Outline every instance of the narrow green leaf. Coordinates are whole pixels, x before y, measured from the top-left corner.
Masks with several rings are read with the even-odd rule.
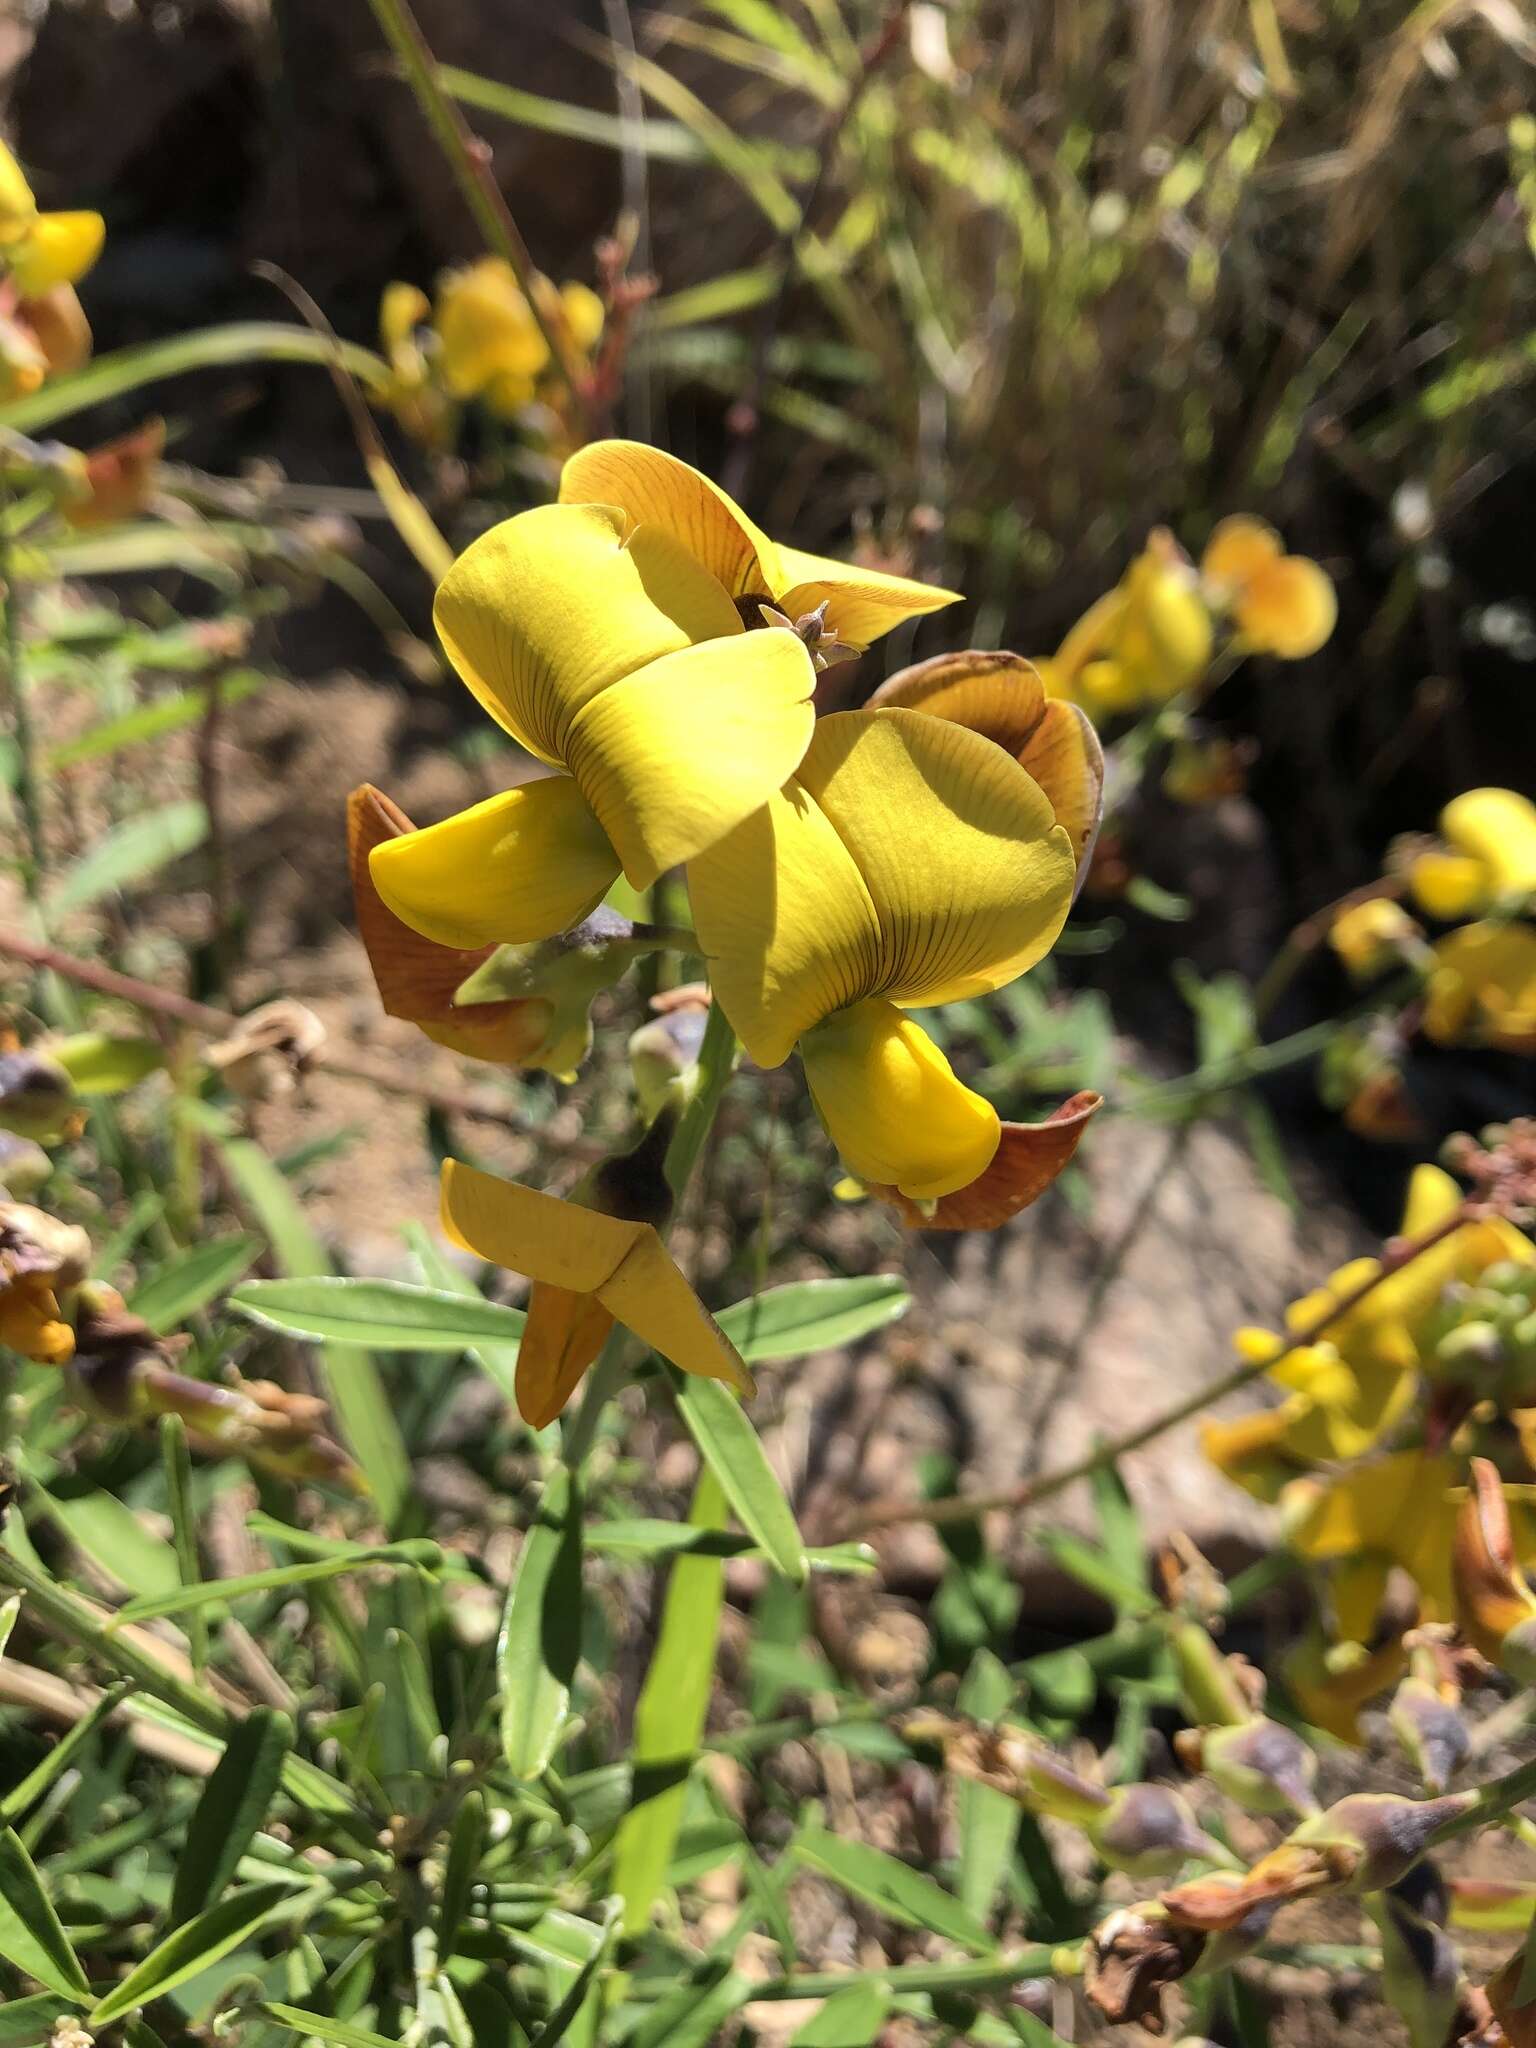
[[[0,2048],[38,2048],[52,2039],[56,2022],[77,2012],[80,2001],[51,1993],[6,2001],[0,2008]]]
[[[997,1788],[958,1776],[953,1787],[960,1846],[958,1894],[962,1905],[982,1923],[989,1917],[1013,1857],[1021,1813],[1017,1802]],[[984,1647],[972,1659],[956,1695],[956,1711],[984,1725],[994,1725],[1012,1703],[1018,1688],[1004,1663]]]
[[[0,1655],[2,1657],[20,1611],[21,1599],[19,1594],[14,1594],[0,1603]]]
[[[222,1757],[204,1786],[177,1857],[170,1909],[171,1925],[182,1926],[215,1904],[264,1819],[281,1780],[284,1762],[292,1745],[293,1727],[286,1714],[268,1707],[257,1707],[231,1728]]]
[[[367,385],[381,384],[388,375],[386,364],[372,351],[313,332],[305,327],[274,322],[244,322],[196,330],[158,342],[131,346],[97,357],[81,370],[55,378],[33,394],[0,407],[0,427],[31,434],[85,407],[97,405],[158,380],[200,368],[256,361],[311,363],[329,369],[336,363],[338,345],[344,367]]]
[[[487,1815],[484,1794],[477,1790],[468,1793],[453,1821],[439,1904],[437,1935],[439,1959],[445,1961],[451,1955],[464,1918],[487,1839]]]
[[[200,846],[207,836],[208,822],[204,806],[196,799],[181,799],[135,815],[107,831],[66,873],[49,896],[49,916],[61,917],[95,903],[103,897],[152,877],[169,863]]]
[[[582,1504],[579,1486],[568,1468],[557,1465],[546,1480],[536,1519],[525,1538],[509,1591],[497,1653],[501,1684],[500,1724],[503,1753],[515,1777],[535,1780],[547,1768],[562,1729],[580,1652],[582,1596]]]
[[[331,2044],[338,2048],[401,2048],[399,2043],[369,2030],[323,2015],[276,2003],[263,2003],[255,2009],[290,2032]]]
[[[484,1299],[473,1280],[444,1256],[440,1247],[420,1224],[408,1223],[404,1230],[405,1238],[421,1266],[427,1284],[437,1290],[457,1293],[476,1301]],[[518,1349],[517,1340],[498,1342],[477,1342],[468,1348],[468,1354],[494,1383],[515,1414],[516,1410],[515,1380]],[[558,1441],[557,1427],[552,1424],[549,1428],[550,1443]],[[543,1433],[530,1432],[537,1438]]]
[[[84,734],[47,751],[44,765],[49,773],[114,754],[126,747],[162,737],[202,721],[213,695],[210,685],[186,690],[136,708],[125,715],[104,722]],[[220,707],[236,705],[259,690],[269,679],[255,670],[225,677],[217,687]]]
[[[791,1849],[796,1858],[901,1924],[923,1928],[981,1954],[996,1946],[987,1930],[966,1907],[929,1877],[868,1844],[839,1838],[818,1824],[804,1829],[792,1839]]]
[[[569,1988],[544,2025],[530,2042],[529,2048],[552,2048],[564,2038],[582,2010],[612,1947],[618,1928],[619,1905],[615,1898],[604,1902],[603,1918],[589,1956],[582,1964]]]
[[[96,2029],[121,2018],[154,1998],[162,1996],[228,1954],[284,1906],[291,1906],[298,1895],[288,1883],[257,1884],[231,1894],[188,1923],[175,1929],[90,2011],[86,2025]]]
[[[542,97],[449,65],[437,65],[437,76],[445,92],[459,102],[525,127],[616,150],[634,147],[651,159],[679,163],[697,163],[707,160],[706,152],[682,124],[652,118],[637,125],[595,109]]]
[[[244,1233],[212,1240],[172,1255],[130,1295],[128,1305],[157,1334],[168,1334],[239,1280],[262,1250],[262,1241],[252,1234]]]
[[[269,1328],[318,1340],[363,1345],[373,1350],[462,1351],[468,1344],[485,1341],[517,1343],[526,1319],[521,1311],[451,1291],[400,1282],[333,1276],[249,1281],[230,1296],[230,1306]]]
[[[1067,1530],[1042,1528],[1036,1532],[1040,1545],[1059,1566],[1091,1591],[1098,1593],[1121,1614],[1147,1613],[1157,1605],[1142,1576],[1126,1576],[1106,1553],[1086,1543]]]
[[[623,1901],[623,1932],[635,1937],[645,1930],[680,1828],[689,1775],[702,1737],[712,1684],[724,1584],[723,1563],[707,1556],[682,1556],[672,1565],[656,1646],[635,1711],[631,1805],[618,1829],[614,1854],[614,1884]],[[727,1502],[718,1476],[707,1466],[699,1478],[689,1518],[692,1526],[715,1530],[724,1526]]]
[[[410,1494],[410,1463],[383,1384],[370,1354],[352,1344],[329,1344],[323,1354],[326,1385],[345,1438],[367,1480],[385,1525],[395,1526]],[[270,1242],[279,1264],[291,1278],[306,1279],[326,1275],[331,1264],[288,1182],[254,1141],[224,1138],[219,1146],[229,1173]]]
[[[727,2021],[754,1996],[754,1982],[733,1967],[728,1957],[710,1957],[695,1966],[690,1979],[656,2003],[629,2038],[628,2048],[710,2048],[721,2039]]]
[[[439,1546],[424,1539],[411,1540],[370,1550],[360,1548],[346,1555],[278,1566],[233,1578],[177,1587],[170,1592],[125,1603],[114,1618],[113,1627],[179,1615],[213,1604],[232,1601],[252,1593],[326,1580],[367,1565],[433,1570],[443,1561]]]
[[[718,1320],[748,1362],[795,1359],[852,1343],[905,1314],[912,1297],[900,1275],[879,1275],[811,1280],[771,1288],[722,1312]]]
[[[103,1490],[70,1496],[54,1493],[31,1481],[33,1496],[71,1543],[104,1572],[138,1596],[153,1597],[180,1587],[180,1570],[173,1546],[148,1530],[125,1504]]]
[[[135,1690],[134,1680],[122,1680],[103,1692],[80,1718],[71,1725],[29,1774],[10,1789],[0,1801],[0,1822],[10,1824],[19,1820],[50,1788],[70,1765],[79,1751],[92,1741],[98,1729]]]
[[[865,1979],[835,1993],[810,2020],[804,2023],[792,2036],[787,2048],[868,2048],[880,2033],[891,2007],[892,1993],[889,1984],[879,1979]]]
[[[101,1032],[79,1032],[49,1044],[49,1055],[67,1071],[78,1093],[85,1096],[113,1096],[123,1092],[165,1065],[165,1051],[157,1041],[140,1037],[117,1037]]]
[[[719,1382],[668,1369],[686,1426],[707,1463],[717,1477],[734,1512],[783,1574],[798,1584],[807,1576],[806,1551],[791,1509],[751,1421],[737,1396]]]
[[[1117,1464],[1111,1463],[1095,1469],[1090,1481],[1103,1549],[1113,1566],[1127,1581],[1147,1587],[1149,1582],[1146,1542],[1137,1511]]]
[[[89,2001],[88,1980],[24,1844],[12,1828],[0,1831],[0,1955],[50,1991],[83,2004]]]
[[[733,1531],[698,1529],[688,1524],[648,1518],[635,1518],[588,1525],[584,1535],[587,1551],[650,1558],[683,1554],[762,1558],[767,1554],[750,1536]],[[875,1570],[878,1556],[870,1546],[854,1541],[808,1548],[805,1555],[812,1570],[863,1572]]]

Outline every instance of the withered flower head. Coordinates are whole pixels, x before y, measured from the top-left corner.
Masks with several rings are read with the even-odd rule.
[[[1165,1992],[1187,1976],[1199,1960],[1205,1945],[1205,1935],[1174,1923],[1157,1905],[1128,1908],[1112,1914],[1087,1937],[1083,1959],[1087,1999],[1113,2025],[1137,2023],[1148,2033],[1158,2037],[1166,2031]]]

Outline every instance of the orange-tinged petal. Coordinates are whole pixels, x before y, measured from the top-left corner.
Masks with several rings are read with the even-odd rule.
[[[364,783],[349,795],[347,809],[348,857],[358,928],[386,1014],[414,1022],[451,1017],[455,991],[495,948],[488,944],[469,950],[436,944],[397,917],[380,897],[368,861],[373,848],[408,835],[416,829],[404,812],[376,787]]]
[[[595,1297],[544,1283],[535,1283],[530,1296],[527,1319],[519,1344],[515,1381],[517,1410],[532,1428],[543,1428],[561,1412],[582,1375],[595,1360],[613,1326],[615,1317]]]
[[[895,1207],[908,1227],[944,1231],[996,1229],[1036,1201],[1058,1177],[1075,1153],[1088,1122],[1102,1105],[1103,1097],[1084,1090],[1068,1099],[1042,1123],[1002,1122],[998,1147],[990,1164],[973,1181],[923,1207],[890,1185],[869,1185],[868,1192]]]
[[[627,440],[593,442],[570,457],[561,472],[560,504],[589,504],[619,507],[631,527],[650,528],[669,537],[715,577],[732,599],[751,596],[770,601],[785,583],[775,546],[720,487],[691,466],[658,450]]]
[[[637,669],[700,641],[743,634],[735,609],[717,582],[664,533],[639,531],[627,542],[625,514],[611,505],[569,504],[539,507],[504,521],[474,542],[452,566],[437,592],[433,618],[452,665],[488,713],[528,749],[553,765],[563,765],[571,721],[594,697]]]
[[[552,775],[498,795],[438,824],[374,846],[369,863],[373,883],[388,910],[441,947],[477,949],[499,943],[524,943],[549,937],[578,923],[600,903],[620,871],[617,855],[576,784],[568,777]]]
[[[44,360],[48,375],[60,376],[82,367],[90,358],[92,342],[91,329],[72,285],[62,284],[36,296],[24,299],[16,311],[19,324],[31,335]]]
[[[1283,544],[1278,534],[1266,523],[1249,515],[1237,514],[1222,520],[1215,528],[1201,558],[1201,574],[1216,601],[1227,602],[1283,555]]]
[[[1337,620],[1337,597],[1331,580],[1317,564],[1304,557],[1286,555],[1264,567],[1239,594],[1234,614],[1241,637],[1251,648],[1287,659],[1300,659],[1315,653],[1330,638]]]

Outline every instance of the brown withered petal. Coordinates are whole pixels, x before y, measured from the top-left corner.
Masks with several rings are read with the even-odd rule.
[[[1089,1090],[1072,1095],[1044,1121],[1035,1124],[1003,1123],[998,1149],[988,1167],[971,1184],[938,1199],[930,1214],[894,1187],[871,1185],[869,1193],[894,1207],[909,1228],[944,1231],[985,1230],[999,1227],[1039,1198],[1072,1160],[1088,1122],[1102,1105],[1103,1097]]]
[[[1102,750],[1091,722],[1074,704],[1047,698],[1039,671],[1025,657],[1006,651],[966,650],[938,656],[895,673],[870,697],[866,708],[913,709],[963,725],[1005,748],[1043,789],[1072,843],[1082,883],[1102,812],[1104,771]]]
[[[1167,2031],[1164,1992],[1183,1979],[1198,1962],[1205,1944],[1203,1934],[1175,1924],[1152,1908],[1128,1908],[1111,1915],[1094,1930],[1085,1944],[1084,1971],[1087,1999],[1112,2024],[1136,2023],[1154,2037]]]
[[[387,908],[372,882],[368,857],[374,847],[415,830],[410,818],[388,796],[369,783],[352,790],[347,806],[348,859],[359,931],[386,1013],[409,1021],[473,1021],[474,1010],[454,1011],[453,996],[469,975],[495,953],[494,945],[462,950],[438,944],[418,934]]]
[[[1458,1511],[1452,1553],[1452,1571],[1457,1623],[1470,1645],[1493,1664],[1507,1664],[1510,1633],[1536,1618],[1536,1599],[1518,1566],[1502,1482],[1496,1468],[1488,1459],[1473,1458],[1469,1467],[1469,1493]]]
[[[87,451],[84,460],[87,495],[80,501],[65,507],[65,517],[75,528],[89,528],[137,516],[147,505],[166,443],[166,424],[162,418],[152,418],[125,434]]]
[[[1329,1850],[1286,1842],[1264,1857],[1235,1884],[1230,1873],[1212,1873],[1162,1893],[1159,1901],[1176,1925],[1208,1934],[1236,1930],[1254,1910],[1338,1887],[1347,1872]]]
[[[1525,1949],[1523,1944],[1486,1984],[1486,1998],[1510,2048],[1536,2048],[1536,2000],[1519,2002],[1518,1997],[1525,1961]]]

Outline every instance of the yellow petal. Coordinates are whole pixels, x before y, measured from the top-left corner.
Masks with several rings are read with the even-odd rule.
[[[1457,1463],[1448,1457],[1414,1449],[1391,1454],[1325,1485],[1299,1484],[1288,1491],[1281,1504],[1287,1539],[1298,1554],[1315,1562],[1346,1560],[1368,1550],[1392,1559],[1410,1573],[1420,1591],[1423,1619],[1436,1619],[1448,1614],[1450,1599],[1450,1559],[1456,1511],[1449,1495],[1461,1476]]]
[[[577,923],[600,903],[620,871],[617,855],[575,783],[566,777],[548,777],[498,795],[438,824],[377,845],[369,856],[372,881],[388,910],[439,946],[467,948],[544,939]]]
[[[779,544],[778,553],[782,584],[772,594],[778,607],[793,620],[827,602],[826,627],[838,639],[861,649],[907,619],[922,616],[959,601],[960,594],[934,585],[811,554]]]
[[[1281,556],[1284,548],[1279,535],[1263,521],[1241,513],[1222,520],[1214,530],[1201,558],[1201,573],[1215,601],[1224,604]]]
[[[482,706],[524,746],[547,761],[562,766],[569,721],[585,703],[626,674],[695,642],[744,632],[734,607],[716,582],[661,532],[640,533],[626,546],[624,514],[609,505],[542,506],[503,522],[472,544],[451,568],[438,590],[433,616],[450,661]]]
[[[10,273],[22,298],[39,297],[57,286],[75,284],[90,270],[100,254],[105,232],[103,218],[93,211],[40,214],[23,237],[4,252]]]
[[[780,789],[800,763],[815,727],[814,669],[803,643],[790,632],[774,628],[694,645],[650,663],[592,698],[572,720],[565,744],[570,767],[619,856],[633,887],[646,888],[667,868],[687,862],[730,833]]]
[[[1229,1479],[1260,1500],[1273,1501],[1298,1471],[1297,1461],[1289,1447],[1290,1432],[1305,1412],[1307,1404],[1304,1396],[1293,1396],[1279,1406],[1228,1420],[1206,1420],[1199,1429],[1200,1448],[1207,1459]]]
[[[1328,1589],[1335,1634],[1344,1641],[1369,1644],[1376,1632],[1376,1624],[1385,1598],[1392,1565],[1391,1558],[1367,1553],[1341,1562],[1329,1575]]]
[[[92,338],[90,328],[77,295],[70,284],[60,284],[37,296],[25,300],[17,310],[23,329],[28,329],[46,364],[49,375],[58,376],[82,367],[90,357]]]
[[[381,296],[379,319],[380,339],[384,354],[393,362],[409,344],[415,330],[430,317],[431,305],[426,295],[419,287],[407,282],[393,281],[386,285]]]
[[[624,1221],[506,1181],[450,1159],[442,1170],[441,1218],[445,1233],[455,1242],[486,1259],[558,1288],[593,1296],[641,1340],[684,1371],[722,1380],[749,1394],[753,1385],[739,1354],[697,1298],[651,1225]]]
[[[34,196],[17,160],[9,148],[0,140],[0,243],[11,241],[36,218],[37,210]]]
[[[821,809],[795,779],[734,831],[689,865],[688,884],[698,940],[708,964],[713,992],[753,1061],[768,1068],[782,1063],[801,1034],[833,1011],[859,1000],[879,980],[881,937],[880,921],[855,862]]]
[[[1004,747],[1045,791],[1058,823],[1068,832],[1080,872],[1090,851],[1102,810],[1103,753],[1090,721],[1076,704],[1049,699],[1037,665],[1012,652],[969,650],[936,657],[896,673],[875,691],[864,708],[907,708],[958,723]]]
[[[999,749],[960,726],[906,710],[834,714],[821,719],[797,778],[828,817],[860,871],[881,924],[881,974],[869,992],[910,1007],[944,1003],[999,988],[1042,959],[1060,932],[1071,904],[1075,864],[1071,845],[1038,785]]]
[[[1432,848],[1414,857],[1408,869],[1413,896],[1429,915],[1444,922],[1459,920],[1487,907],[1491,899],[1490,874],[1481,859],[1440,848]]]
[[[1103,1098],[1092,1091],[1080,1091],[1061,1105],[1049,1118],[1034,1124],[1003,1122],[998,1148],[989,1166],[976,1178],[951,1194],[918,1204],[890,1185],[871,1185],[866,1191],[893,1205],[909,1228],[942,1231],[995,1229],[1035,1202],[1055,1181],[1073,1157],[1089,1120],[1102,1105]]]
[[[1210,614],[1189,564],[1170,536],[1160,530],[1151,536],[1147,549],[1130,564],[1125,580],[1127,603],[1109,650],[1122,675],[1121,690],[1134,692],[1133,701],[1165,702],[1200,680],[1210,661],[1213,634]],[[1103,681],[1092,684],[1104,693]]]
[[[1480,922],[1462,927],[1436,943],[1424,1010],[1424,1030],[1439,1043],[1453,1043],[1466,1038],[1519,1053],[1536,1051],[1536,931],[1525,925]]]
[[[1284,556],[1265,567],[1240,593],[1235,608],[1236,625],[1248,647],[1287,659],[1301,659],[1314,653],[1329,639],[1337,620],[1337,597],[1331,580],[1318,565],[1305,557]]]
[[[770,600],[785,583],[775,546],[724,491],[703,474],[670,455],[635,442],[615,439],[590,443],[565,463],[560,482],[560,503],[609,505],[621,508],[631,525],[658,530],[680,545],[720,583],[732,599],[748,595]]]
[[[1480,862],[1487,872],[1488,897],[1521,896],[1536,890],[1536,806],[1520,793],[1500,788],[1479,788],[1462,793],[1442,810],[1439,823],[1442,834],[1454,848]]]
[[[1066,693],[1079,682],[1089,662],[1104,656],[1113,643],[1126,607],[1127,595],[1124,587],[1118,586],[1099,598],[1074,624],[1051,659],[1048,686],[1052,677]]]
[[[914,1201],[932,1200],[969,1185],[988,1168],[1000,1144],[1000,1121],[994,1108],[958,1080],[943,1053],[917,1024],[886,1001],[868,1001],[839,1012],[807,1034],[800,1045],[807,1081],[817,1109],[847,1167],[866,1183],[894,1186]]]
[[[579,282],[569,282],[561,287],[559,298],[560,312],[572,340],[579,352],[587,353],[594,347],[601,336],[605,320],[605,311],[602,299],[589,287]]]
[[[595,1360],[613,1326],[614,1316],[593,1296],[536,1281],[529,1300],[527,1320],[518,1348],[515,1388],[518,1411],[532,1428],[543,1428],[560,1413],[583,1374]]]
[[[548,362],[548,346],[508,263],[489,255],[467,268],[447,274],[440,283],[435,320],[445,380],[455,396],[469,399],[483,392],[495,379],[510,376],[531,380]]]
[[[1462,1191],[1452,1176],[1436,1164],[1422,1163],[1414,1169],[1410,1178],[1399,1234],[1406,1238],[1415,1238],[1427,1233],[1446,1220],[1462,1205]]]

